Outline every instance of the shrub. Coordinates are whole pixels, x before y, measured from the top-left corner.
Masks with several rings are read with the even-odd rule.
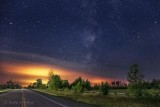
[[[67,86],[63,91],[67,93],[69,92],[69,88]]]
[[[138,84],[129,84],[128,89],[128,91],[130,95],[135,95],[133,96],[139,97],[143,95],[143,89],[141,83],[136,83]]]
[[[107,95],[109,92],[109,86],[107,82],[103,83],[105,82],[101,82],[100,88],[100,92],[104,95]]]

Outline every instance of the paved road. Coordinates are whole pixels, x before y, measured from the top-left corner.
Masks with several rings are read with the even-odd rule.
[[[11,91],[7,93],[0,94],[0,107],[94,107],[94,106],[78,102],[57,97],[43,93],[41,93],[33,91],[26,89],[17,89],[12,91]]]

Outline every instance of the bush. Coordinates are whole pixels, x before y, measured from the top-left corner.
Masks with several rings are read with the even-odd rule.
[[[67,86],[63,91],[67,93],[69,92],[69,88]]]
[[[134,96],[139,97],[143,95],[143,85],[141,83],[137,83],[135,84],[129,84],[128,89],[129,94]]]
[[[105,82],[101,82],[100,88],[100,92],[104,95],[107,95],[109,92],[109,86],[107,82],[103,83]]]
[[[144,98],[151,101],[159,101],[160,99],[159,93],[155,90],[150,90],[150,92],[146,91],[143,92],[143,98]]]
[[[42,89],[46,89],[48,87],[44,84],[43,84],[39,87]]]

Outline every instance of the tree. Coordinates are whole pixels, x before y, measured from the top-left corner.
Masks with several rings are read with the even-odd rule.
[[[84,81],[83,82],[84,89],[88,91],[91,90],[91,82],[87,79],[88,80]]]
[[[100,84],[93,84],[95,85],[91,88],[94,90],[100,90]]]
[[[79,87],[81,91],[82,92],[85,90],[89,91],[90,89],[91,91],[91,84],[89,80],[87,80],[89,79],[85,80],[80,77],[78,77],[78,79],[77,77],[71,85],[72,89],[73,87],[75,91],[75,87]],[[80,88],[80,87],[81,87],[82,88]],[[77,91],[77,88],[76,89]]]
[[[54,76],[54,71],[51,69],[48,74],[48,78],[49,80],[53,78],[52,77]]]
[[[78,79],[77,77],[71,85],[72,89],[76,91],[74,92],[81,93],[84,91],[84,88],[87,88],[85,89],[89,88],[90,83],[87,79],[87,81],[83,81],[85,80],[80,77],[78,77]]]
[[[53,90],[57,90],[57,89],[61,88],[62,82],[61,77],[58,75],[53,75],[55,74],[51,75],[50,80],[48,82],[49,89]]]
[[[62,80],[62,88],[65,89],[65,88],[69,88],[69,84],[68,80]]]
[[[36,88],[37,86],[35,81],[33,84],[33,88]]]
[[[42,85],[42,79],[37,79],[36,82],[36,88],[40,88]]]
[[[19,89],[23,87],[18,84],[15,84],[14,87],[15,89]]]
[[[103,95],[107,95],[109,92],[109,86],[107,82],[104,83],[102,80],[100,87],[100,91]]]
[[[7,84],[7,88],[13,89],[14,87],[14,82],[13,84],[12,80],[10,80],[6,82]]]
[[[40,88],[42,89],[46,89],[47,88],[46,84],[42,84]]]
[[[5,83],[7,84],[3,84],[2,87],[4,89],[8,88],[12,89],[16,89],[23,88],[18,84],[16,83],[11,80],[10,80]]]
[[[140,74],[138,66],[138,64],[134,64],[130,66],[130,73],[129,71],[127,79],[130,84],[133,84],[138,83],[138,82],[143,80],[143,76],[144,75]]]
[[[136,64],[134,64],[130,66],[130,73],[129,71],[127,79],[129,83],[128,85],[128,89],[129,93],[130,93],[136,96],[142,96],[142,89],[144,88],[143,85],[143,76],[139,71],[138,65]]]
[[[151,84],[151,88],[158,89],[160,89],[160,79],[152,79]]]
[[[75,90],[75,92],[79,93],[78,94],[83,92],[84,90],[83,89],[82,82],[79,81],[76,85],[71,88]]]
[[[28,89],[32,89],[33,87],[33,85],[31,84],[27,86]]]
[[[82,81],[83,81],[81,77],[79,77],[75,79],[71,85],[71,87],[76,85],[77,83],[78,85],[78,82],[82,83]]]

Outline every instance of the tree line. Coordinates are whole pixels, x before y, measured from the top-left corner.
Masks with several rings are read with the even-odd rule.
[[[0,84],[0,89],[19,89],[23,87],[17,83],[16,83],[11,80],[8,81],[4,84]]]
[[[101,84],[94,86],[92,86],[90,81],[87,78],[86,80],[81,77],[76,78],[72,83],[68,83],[70,82],[67,80],[65,80],[61,79],[60,75],[58,75],[54,74],[53,70],[52,69],[49,73],[48,79],[48,83],[47,84],[43,84],[42,81],[42,79],[37,79],[36,82],[35,82],[32,84],[28,85],[27,89],[28,88],[31,89],[35,88],[36,89],[42,89],[57,90],[62,90],[66,91],[67,90],[72,90],[76,92],[74,93],[81,93],[85,91],[98,90],[104,95],[107,95],[109,91],[108,92],[109,88],[109,84],[106,82],[101,82]]]
[[[128,89],[127,94],[137,96],[141,96],[144,94],[146,94],[146,89],[160,89],[160,80],[158,79],[154,79],[151,81],[146,81],[145,82],[144,77],[139,70],[139,68],[138,64],[134,64],[130,66],[130,71],[129,71],[127,76],[128,84],[125,84],[121,85],[121,81],[114,81],[110,84],[107,82],[103,82],[103,81],[99,84],[97,84],[91,85],[91,83],[87,78],[86,80],[81,77],[76,78],[72,83],[70,83],[68,82],[70,81],[61,79],[60,75],[58,75],[54,74],[53,70],[50,71],[48,77],[48,82],[47,84],[43,84],[42,79],[38,79],[32,84],[28,85],[27,89],[28,88],[42,89],[57,90],[64,90],[64,91],[68,90],[72,90],[76,92],[77,93],[82,93],[85,91],[97,91],[101,94],[106,95],[109,93],[109,89]]]
[[[79,94],[84,92],[87,91],[93,91],[98,92],[103,95],[107,95],[108,94],[110,89],[125,89],[129,90],[127,92],[128,95],[139,96],[150,96],[152,95],[145,90],[150,89],[151,89],[155,90],[160,89],[160,79],[153,79],[150,81],[145,81],[144,79],[144,75],[139,71],[139,67],[138,64],[135,64],[131,65],[127,76],[128,84],[122,84],[121,81],[113,81],[109,84],[108,82],[102,82],[98,84],[91,85],[91,83],[87,78],[86,80],[81,77],[76,78],[72,83],[68,83],[70,82],[68,80],[64,80],[59,76],[61,75],[56,75],[53,70],[49,71],[48,79],[48,83],[44,85],[42,79],[37,79],[36,82],[33,83],[27,86],[27,88],[32,89],[47,89],[52,91],[53,90],[61,90],[66,91],[73,90],[74,92]],[[23,88],[18,84],[16,83],[11,80],[9,80],[4,84],[0,84],[0,89],[14,89]],[[155,91],[154,94],[158,95],[157,91]]]

